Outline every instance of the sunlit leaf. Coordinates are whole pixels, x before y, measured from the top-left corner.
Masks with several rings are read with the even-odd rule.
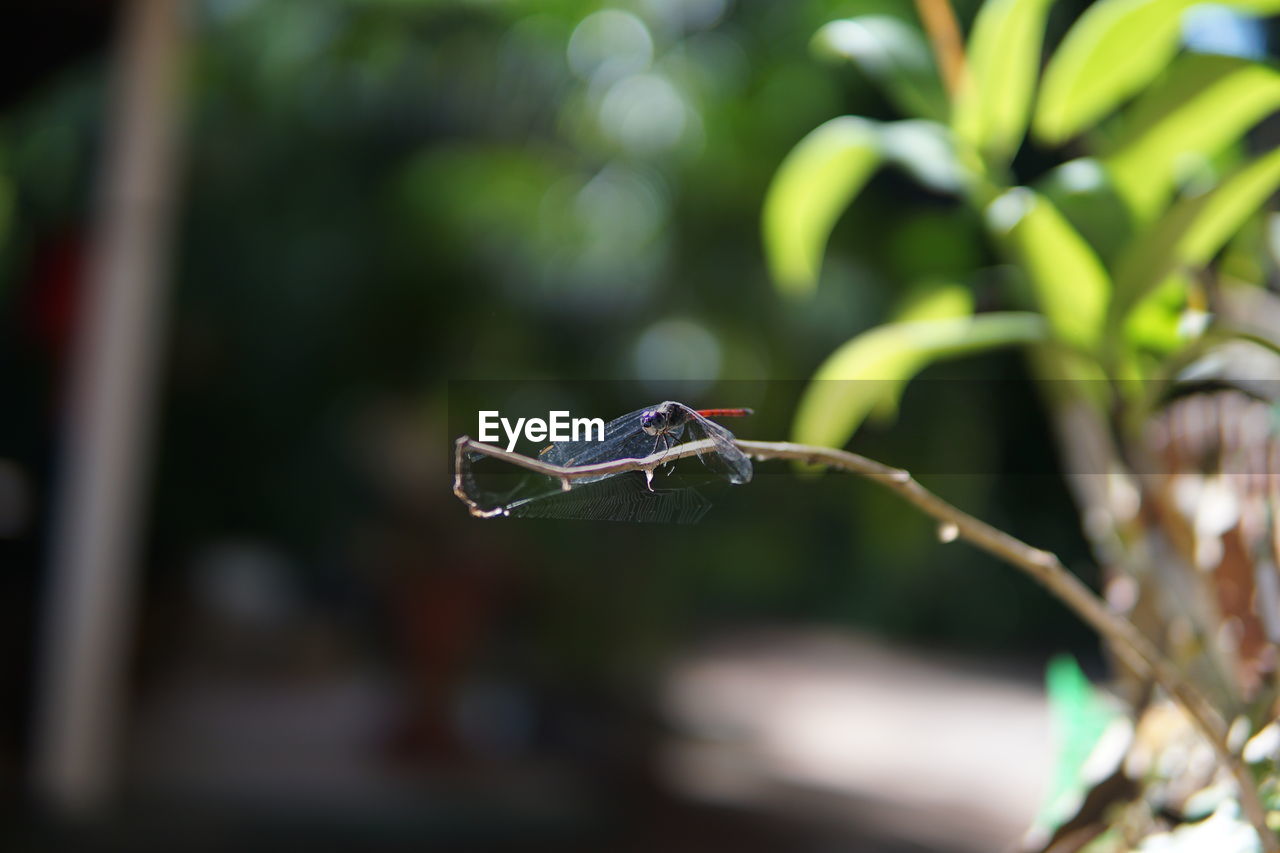
[[[1191,282],[1184,273],[1176,273],[1167,277],[1150,292],[1136,303],[1124,320],[1124,339],[1130,348],[1163,355],[1174,352],[1186,343],[1191,335],[1201,330],[1187,327],[1186,319],[1187,297]]]
[[[1196,265],[1207,263],[1280,186],[1280,148],[1248,164],[1229,177],[1213,191],[1207,203],[1184,237],[1179,249],[1182,260],[1186,263]]]
[[[818,370],[799,404],[792,432],[797,441],[832,446],[843,446],[883,397],[885,382],[899,383],[915,375],[928,364],[939,359],[1004,346],[1042,341],[1047,336],[1043,320],[1037,314],[1009,312],[958,318],[883,325],[858,336],[837,349]]]
[[[1206,207],[1212,196],[1209,192],[1181,199],[1138,239],[1132,241],[1115,267],[1115,292],[1111,309],[1116,317],[1123,316],[1130,308],[1183,266],[1184,260],[1180,248]]]
[[[888,96],[904,114],[945,121],[948,114],[948,102],[930,50],[921,32],[898,18],[874,15],[833,21],[822,27],[814,37],[814,49],[821,55],[846,59],[853,62],[866,76],[880,83]]]
[[[1072,27],[1047,65],[1034,120],[1034,131],[1040,139],[1053,144],[1062,143],[1105,116],[1151,81],[1166,65],[1178,48],[1181,14],[1193,0],[1101,0],[1088,8]]]
[[[1164,81],[1136,104],[1128,128],[1105,161],[1116,186],[1138,218],[1148,221],[1172,193],[1180,164],[1215,155],[1280,106],[1280,71],[1233,57],[1188,54],[1179,58]]]
[[[1028,117],[1039,69],[1045,20],[1051,0],[989,0],[979,8],[968,47],[968,71],[964,86],[955,106],[954,125],[959,136],[975,147],[995,157],[1008,158],[1019,147],[1026,132]]]
[[[1036,189],[1048,198],[1089,243],[1104,261],[1113,258],[1127,243],[1133,227],[1128,207],[1116,190],[1103,164],[1094,158],[1079,158],[1067,162],[1049,171],[1036,184]]]
[[[886,160],[902,168],[922,185],[939,192],[956,192],[962,189],[964,174],[957,159],[950,132],[946,126],[926,120],[905,120],[879,125],[880,147]]]
[[[878,135],[873,123],[863,119],[845,116],[828,121],[810,133],[786,157],[770,185],[764,203],[762,228],[765,251],[776,285],[785,292],[806,294],[815,286],[825,246],[838,217],[864,185],[881,161]]]
[[[1222,0],[1214,4],[1228,7],[1245,14],[1251,14],[1261,16],[1274,16],[1280,13],[1280,0]]]
[[[1048,200],[1025,188],[1016,188],[997,198],[987,209],[988,226],[1006,245],[1028,275],[1040,307],[1056,337],[1072,345],[1092,349],[1099,343],[1111,294],[1110,278],[1094,251]]]
[[[897,323],[907,323],[959,317],[971,315],[974,307],[972,293],[966,286],[952,282],[931,280],[918,283],[909,289],[901,301],[893,319]]]
[[[892,323],[899,324],[967,317],[973,315],[974,305],[972,292],[965,286],[952,282],[933,280],[927,280],[914,284],[902,298],[892,318]],[[882,380],[879,399],[875,401],[870,417],[878,421],[891,421],[896,417],[901,396],[911,377],[905,375],[898,380]]]
[[[1113,309],[1118,319],[1124,317],[1125,335],[1130,344],[1154,351],[1170,351],[1187,337],[1182,316],[1188,280],[1181,269],[1205,264],[1264,202],[1280,187],[1280,151],[1273,151],[1240,169],[1211,192],[1179,200],[1122,259],[1116,270],[1116,294]]]

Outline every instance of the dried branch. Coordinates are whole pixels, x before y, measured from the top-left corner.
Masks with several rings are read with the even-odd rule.
[[[1280,853],[1280,838],[1266,826],[1266,812],[1247,767],[1230,746],[1226,721],[1202,694],[1185,678],[1131,622],[1112,610],[1050,552],[1038,549],[956,508],[919,484],[909,473],[847,451],[792,443],[736,440],[737,447],[757,460],[795,460],[822,465],[864,477],[884,486],[935,520],[954,538],[963,539],[1031,576],[1099,633],[1134,670],[1147,674],[1181,707],[1235,779],[1243,812],[1258,834],[1266,853]],[[622,459],[594,465],[571,467],[556,466],[463,437],[455,442],[454,492],[478,518],[501,515],[503,510],[482,510],[466,492],[462,482],[466,453],[481,453],[558,480],[568,490],[575,479],[629,471],[652,471],[663,464],[711,449],[711,440],[689,442],[644,458]]]

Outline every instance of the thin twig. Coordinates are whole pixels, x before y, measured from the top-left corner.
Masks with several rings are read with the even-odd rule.
[[[960,28],[949,0],[916,0],[916,7],[927,34],[937,61],[943,82],[950,96],[954,99],[960,90],[963,83],[965,72],[965,55]]]
[[[889,489],[963,539],[1031,576],[1099,633],[1128,664],[1151,678],[1181,707],[1236,780],[1242,809],[1261,839],[1263,851],[1280,853],[1280,838],[1266,826],[1266,812],[1247,767],[1230,746],[1226,721],[1202,694],[1179,672],[1131,622],[1112,610],[1050,552],[1038,549],[956,508],[919,484],[908,472],[847,451],[792,443],[736,440],[737,447],[757,460],[797,460],[834,468],[869,479]],[[578,478],[631,471],[651,471],[670,461],[704,452],[714,445],[710,440],[689,442],[644,458],[621,459],[589,466],[566,467],[553,465],[463,437],[455,442],[454,492],[475,516],[486,517],[503,514],[502,510],[483,510],[464,489],[463,475],[466,453],[480,453],[559,480],[566,490]]]

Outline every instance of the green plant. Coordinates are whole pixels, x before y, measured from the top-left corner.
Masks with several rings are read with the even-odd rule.
[[[1280,107],[1280,70],[1248,59],[1184,51],[1179,36],[1189,0],[1102,0],[1086,9],[1041,66],[1049,0],[988,0],[977,11],[962,58],[899,18],[871,16],[829,22],[813,38],[817,53],[855,63],[906,118],[888,123],[857,116],[835,117],[808,134],[780,165],[764,202],[763,237],[771,273],[781,293],[802,299],[816,288],[828,239],[839,217],[880,169],[895,166],[928,188],[977,211],[992,249],[1006,261],[1008,310],[975,313],[966,282],[911,282],[893,318],[837,348],[818,369],[796,413],[794,439],[809,444],[842,446],[869,417],[892,414],[905,385],[929,363],[994,347],[1023,347],[1052,417],[1081,515],[1115,602],[1210,699],[1224,720],[1236,722],[1241,743],[1273,723],[1278,699],[1275,619],[1280,608],[1272,521],[1274,477],[1248,478],[1278,460],[1269,389],[1233,382],[1242,376],[1280,378],[1279,325],[1264,318],[1276,306],[1265,286],[1259,227],[1267,200],[1280,188],[1280,151],[1246,154],[1248,132]],[[1094,838],[1100,850],[1118,837],[1110,829],[1123,822],[1130,842],[1168,830],[1154,814],[1159,808],[1192,820],[1191,800],[1170,789],[1208,787],[1211,779],[1173,781],[1154,772],[1109,797],[1130,809],[1064,811],[1048,829],[1081,831],[1074,849]],[[1133,705],[1139,733],[1158,707],[1145,678],[1121,668],[1120,691]],[[1021,186],[1012,160],[1029,139],[1039,151],[1060,153],[1060,164]],[[1244,15],[1280,12],[1274,0],[1226,3]],[[1274,756],[1254,766],[1262,791],[1276,788]],[[1278,843],[1256,808],[1249,817],[1268,850]],[[1189,388],[1188,379],[1208,376],[1219,384]],[[1187,432],[1189,420],[1211,428]]]

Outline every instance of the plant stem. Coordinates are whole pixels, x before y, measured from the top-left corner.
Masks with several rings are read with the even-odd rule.
[[[1097,631],[1130,666],[1149,675],[1185,713],[1235,779],[1243,812],[1259,836],[1264,852],[1280,853],[1280,838],[1266,826],[1266,812],[1247,767],[1229,745],[1228,726],[1216,709],[1130,621],[1112,610],[1050,552],[1038,549],[956,508],[919,484],[909,473],[847,451],[792,443],[736,440],[737,447],[757,460],[797,460],[827,466],[869,479],[890,490],[967,541],[1029,575]],[[556,466],[463,437],[455,442],[454,492],[478,518],[505,514],[502,509],[483,510],[466,491],[463,477],[468,453],[484,454],[559,480],[566,490],[576,478],[629,471],[651,471],[663,464],[713,448],[712,440],[691,441],[651,456],[576,467]]]
[[[965,73],[965,56],[962,38],[957,20],[949,0],[916,0],[916,7],[934,52],[943,82],[953,100],[961,88]]]

